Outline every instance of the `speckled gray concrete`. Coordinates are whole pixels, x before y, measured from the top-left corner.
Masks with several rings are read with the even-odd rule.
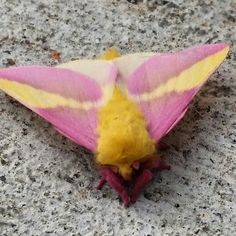
[[[172,147],[163,154],[173,167],[170,171],[158,173],[153,182],[144,192],[135,205],[125,210],[116,193],[106,186],[100,193],[94,187],[99,177],[92,156],[85,150],[65,139],[44,121],[15,101],[1,92],[0,99],[0,235],[156,235],[235,235],[236,219],[235,192],[236,98],[236,2],[232,0],[153,1],[69,0],[23,0],[0,0],[0,66],[35,64],[44,64],[48,65],[58,63],[49,58],[51,50],[61,51],[61,61],[64,62],[75,58],[94,57],[110,46],[118,46],[123,53],[139,51],[172,51],[196,44],[223,41],[231,44],[231,54],[194,100],[189,111],[184,119],[166,139]]]

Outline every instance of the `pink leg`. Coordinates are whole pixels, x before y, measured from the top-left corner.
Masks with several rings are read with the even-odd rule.
[[[159,158],[158,156],[153,159],[147,162],[143,167],[144,168],[140,175],[137,177],[131,196],[131,203],[135,203],[139,195],[142,190],[152,179],[153,175],[151,171],[152,170],[168,170],[170,169],[170,165],[166,164],[160,162],[160,156]]]
[[[124,203],[124,206],[127,208],[129,204],[129,199],[128,194],[125,188],[122,183],[120,178],[109,168],[102,167],[100,170],[100,175],[101,173],[102,178],[97,186],[97,189],[101,189],[105,183],[106,182],[115,190],[117,191],[121,198]]]
[[[142,189],[144,189],[144,188],[152,179],[153,175],[151,171],[147,169],[144,169],[138,177],[135,183],[134,187],[132,191],[131,198],[131,203],[135,203]]]
[[[156,157],[145,163],[143,168],[145,169],[154,170],[167,170],[165,169],[169,170],[171,168],[169,164],[162,163],[159,156],[156,156]]]

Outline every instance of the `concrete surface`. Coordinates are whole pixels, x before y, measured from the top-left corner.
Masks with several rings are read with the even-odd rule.
[[[236,0],[194,0],[190,1],[178,0],[137,1],[99,0],[21,0],[0,0],[0,66],[35,64],[57,64],[56,60],[50,59],[51,50],[60,51],[62,62],[77,58],[94,57],[110,46],[118,46],[123,53],[142,51],[172,51],[196,44],[223,41],[231,44],[231,52],[227,59],[202,90],[192,104],[191,108],[184,119],[166,139],[172,147],[162,155],[173,165],[172,170],[157,174],[152,184],[147,188],[134,206],[125,210],[116,193],[107,187],[100,193],[94,187],[99,177],[92,156],[85,150],[65,139],[43,120],[6,95],[0,94],[0,235],[8,236],[17,235],[148,235],[235,235],[236,223],[235,189],[236,143],[236,84],[235,80],[236,70]]]

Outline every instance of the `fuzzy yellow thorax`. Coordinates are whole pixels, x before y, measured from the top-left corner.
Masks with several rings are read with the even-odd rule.
[[[119,88],[115,87],[112,97],[105,106],[100,109],[99,113],[98,132],[99,136],[97,146],[97,154],[96,159],[99,164],[116,166],[120,174],[125,178],[129,178],[132,172],[132,164],[136,161],[143,161],[148,157],[155,153],[155,146],[146,128],[146,123],[143,115],[136,104],[129,99]],[[120,55],[114,51],[111,53],[105,53],[105,59],[112,59]]]

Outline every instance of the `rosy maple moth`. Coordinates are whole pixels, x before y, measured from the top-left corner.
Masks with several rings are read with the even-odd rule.
[[[159,156],[159,144],[161,139],[177,124],[187,111],[189,103],[200,88],[225,58],[229,49],[228,45],[221,43],[196,46],[176,53],[138,53],[121,56],[115,49],[108,50],[99,60],[78,60],[52,67],[42,66],[31,66],[13,67],[0,70],[0,88],[8,94],[47,120],[61,133],[76,143],[85,147],[93,152],[100,171],[101,179],[97,187],[99,190],[106,182],[118,192],[126,207],[137,200],[138,195],[152,178],[154,170],[168,169],[169,165],[161,163]],[[124,182],[134,180],[134,186],[129,197]]]

